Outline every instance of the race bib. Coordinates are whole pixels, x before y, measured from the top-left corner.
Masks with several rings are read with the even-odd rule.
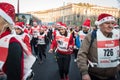
[[[100,36],[98,37],[97,38],[98,55],[98,65],[97,66],[101,68],[103,68],[116,67],[119,63],[119,37],[117,33],[113,34],[112,38],[108,38],[103,35],[101,31],[98,30],[97,32],[97,36]]]

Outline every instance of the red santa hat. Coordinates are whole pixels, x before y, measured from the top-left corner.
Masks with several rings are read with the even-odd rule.
[[[14,6],[8,3],[6,3],[2,2],[1,4],[0,2],[0,16],[2,16],[8,23],[13,24],[14,24],[15,15],[15,11]]]
[[[15,28],[18,28],[22,30],[23,32],[24,30],[24,22],[16,22],[15,24]]]
[[[40,28],[40,30],[45,30],[46,27],[42,25]]]
[[[115,19],[112,15],[105,13],[103,13],[98,16],[98,20],[96,21],[98,21],[98,25],[99,25],[105,22],[110,21],[115,21]]]
[[[47,26],[45,25],[41,27],[45,28],[43,29],[47,29]]]
[[[91,20],[90,19],[86,19],[83,24],[82,26],[87,28],[91,28],[90,27]]]
[[[67,28],[66,24],[63,23],[58,27],[62,28],[67,29]]]
[[[30,25],[28,24],[26,24],[26,27],[30,28]]]
[[[57,22],[56,25],[59,26],[63,23],[61,22]]]
[[[117,28],[120,26],[117,24],[115,24],[114,27]]]

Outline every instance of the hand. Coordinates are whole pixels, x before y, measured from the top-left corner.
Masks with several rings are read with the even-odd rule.
[[[69,46],[68,50],[71,51],[73,51],[73,47],[71,46]]]
[[[4,72],[0,70],[0,75],[4,75]]]
[[[34,46],[37,47],[37,45]]]
[[[82,80],[91,80],[90,76],[88,75],[90,74],[86,74],[82,76]]]
[[[51,49],[47,52],[52,53],[53,53],[53,49]]]

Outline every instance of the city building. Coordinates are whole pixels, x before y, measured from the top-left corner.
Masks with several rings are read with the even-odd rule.
[[[27,13],[31,14],[39,19],[44,23],[52,23],[61,21],[67,24],[68,25],[78,25],[80,26],[86,18],[90,18],[92,22],[91,21],[91,25],[94,25],[94,23],[97,17],[100,13],[107,13],[111,14],[116,17],[117,20],[120,25],[120,9],[111,7],[105,7],[94,5],[93,5],[86,3],[82,3],[74,4],[76,3],[72,3],[70,4],[69,4],[62,6],[58,8],[48,9],[50,10],[39,11],[33,12],[29,12]]]

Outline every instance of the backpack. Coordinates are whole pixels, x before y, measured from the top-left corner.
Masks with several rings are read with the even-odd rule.
[[[75,44],[77,48],[80,48],[81,44],[81,42],[78,34],[75,38]]]
[[[89,49],[91,47],[93,42],[94,42],[94,38],[95,40],[97,36],[97,33],[96,35],[97,30],[93,30],[91,35],[91,39]]]

